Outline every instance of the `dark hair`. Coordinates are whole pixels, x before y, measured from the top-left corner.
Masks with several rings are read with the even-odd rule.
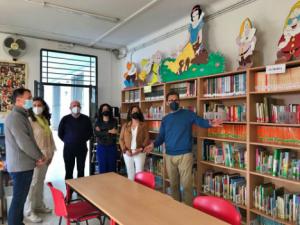
[[[133,107],[132,105],[128,111],[127,116],[127,122],[133,121],[132,120],[132,116],[131,118],[132,111],[135,107],[136,108],[138,109],[139,117],[139,121],[144,122],[144,116],[139,106],[135,105],[133,105]]]
[[[168,101],[169,96],[176,95],[178,98],[179,100],[179,96],[178,92],[171,90],[168,94],[167,92],[166,99]]]
[[[202,9],[201,9],[200,5],[195,5],[192,9],[190,16],[191,16],[191,21],[193,21],[193,17],[192,14],[196,11],[198,11],[199,14],[198,19],[199,19],[202,13]]]
[[[98,119],[101,121],[103,121],[102,111],[104,107],[108,107],[110,113],[109,116],[109,121],[111,121],[113,119],[112,108],[109,104],[105,103],[101,105],[100,106],[98,110]]]
[[[16,99],[19,97],[22,97],[23,96],[25,92],[27,92],[31,93],[32,92],[28,89],[21,87],[22,88],[18,88],[13,91],[12,96],[12,103],[14,104],[16,103]]]
[[[51,124],[50,121],[51,117],[50,110],[48,105],[44,100],[43,98],[39,97],[35,97],[33,98],[33,102],[36,101],[40,101],[42,104],[44,108],[43,113],[42,111],[42,116],[45,117],[48,122],[49,126]],[[28,113],[29,117],[33,120],[31,121],[35,121],[37,120],[32,109],[32,108],[28,110]]]

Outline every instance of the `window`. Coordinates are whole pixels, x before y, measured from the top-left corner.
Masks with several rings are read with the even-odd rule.
[[[41,82],[51,84],[73,85],[86,86],[96,86],[97,81],[96,77],[97,71],[97,58],[96,56],[76,54],[62,52],[43,49],[41,51]]]

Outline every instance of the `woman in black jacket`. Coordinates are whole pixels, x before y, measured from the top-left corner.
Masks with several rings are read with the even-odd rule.
[[[110,105],[105,103],[100,106],[98,112],[98,117],[95,124],[95,134],[97,138],[97,159],[98,163],[99,173],[115,172],[116,170],[117,147],[116,143],[117,135],[117,130],[118,122],[114,117],[113,119],[112,108]]]

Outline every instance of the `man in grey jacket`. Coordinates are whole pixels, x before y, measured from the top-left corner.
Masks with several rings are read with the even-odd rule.
[[[6,159],[7,169],[13,181],[13,195],[8,217],[8,225],[24,225],[23,220],[23,212],[24,206],[32,180],[33,170],[36,166],[44,165],[45,161],[42,154],[35,141],[30,123],[27,116],[27,110],[32,107],[32,96],[30,90],[23,88],[19,88],[13,91],[12,99],[14,106],[12,112],[7,117],[5,121],[5,133],[6,155]]]

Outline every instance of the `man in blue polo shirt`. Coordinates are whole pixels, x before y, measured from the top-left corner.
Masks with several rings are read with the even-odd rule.
[[[214,127],[218,127],[222,125],[222,120],[211,120],[213,121],[206,120],[198,116],[192,111],[180,108],[179,103],[179,93],[172,91],[167,94],[167,104],[172,111],[162,119],[160,130],[156,140],[151,144],[145,148],[146,153],[152,151],[154,147],[158,147],[165,142],[166,154],[166,165],[167,173],[170,179],[171,194],[174,199],[180,201],[180,183],[183,188],[183,199],[184,203],[191,206],[193,198],[192,175],[193,160],[192,147],[193,140],[192,133],[192,125],[194,124],[200,127],[207,128]]]

